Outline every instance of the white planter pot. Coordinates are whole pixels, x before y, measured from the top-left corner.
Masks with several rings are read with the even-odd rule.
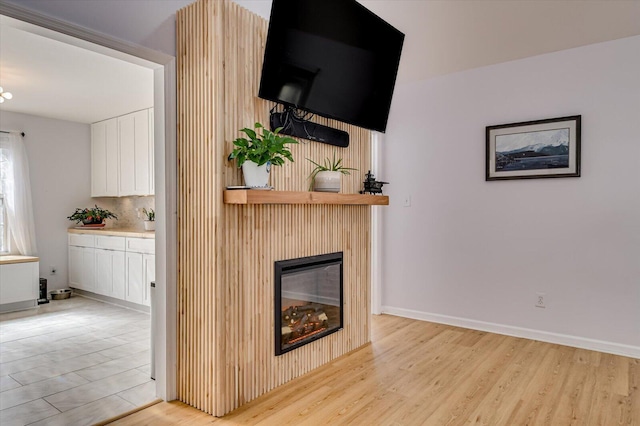
[[[144,226],[145,230],[149,231],[151,230],[155,230],[155,221],[151,221],[145,220],[144,222]]]
[[[271,163],[269,162],[261,166],[259,166],[255,163],[251,161],[245,161],[242,165],[243,176],[245,185],[254,188],[261,188],[268,187],[269,181]]]
[[[317,173],[314,179],[314,191],[323,192],[332,192],[336,193],[340,192],[341,188],[341,177],[342,173],[335,171],[322,171]]]

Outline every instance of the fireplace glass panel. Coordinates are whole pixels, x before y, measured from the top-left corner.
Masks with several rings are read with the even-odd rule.
[[[276,355],[281,354],[339,330],[342,326],[342,252],[333,254],[276,262]]]

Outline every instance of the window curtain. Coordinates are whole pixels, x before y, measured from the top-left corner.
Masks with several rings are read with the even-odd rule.
[[[0,133],[0,147],[4,152],[6,160],[3,164],[0,183],[5,197],[7,212],[7,222],[10,238],[12,242],[11,252],[23,255],[37,255],[35,228],[27,154],[22,135],[16,131],[8,133]]]

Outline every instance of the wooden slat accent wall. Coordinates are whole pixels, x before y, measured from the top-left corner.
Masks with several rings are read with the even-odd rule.
[[[329,205],[226,205],[221,201],[224,186],[243,184],[240,170],[225,160],[241,127],[253,127],[255,120],[267,124],[272,103],[257,98],[267,26],[266,20],[227,0],[201,0],[177,12],[178,168],[178,396],[180,400],[209,413],[220,416],[280,385],[370,341],[370,206]],[[327,253],[344,251],[344,330],[278,357],[274,356],[274,261]],[[336,148],[329,145],[304,141],[291,149],[296,162],[272,168],[271,185],[282,191],[306,191],[309,183],[307,178],[313,167],[305,158],[321,161],[337,152],[347,166],[360,169],[343,178],[343,193],[357,193],[370,165],[370,132],[335,121],[319,118],[313,121],[348,131],[351,139],[349,148]]]
[[[209,413],[216,413],[214,396],[223,392],[215,378],[220,365],[224,365],[225,355],[217,350],[216,340],[221,328],[218,318],[221,314],[217,284],[217,248],[220,244],[219,220],[221,209],[216,197],[221,185],[217,141],[223,138],[218,117],[224,114],[222,99],[218,96],[223,80],[221,63],[223,50],[213,41],[222,37],[222,3],[215,1],[195,3],[177,14],[177,155],[178,159],[177,270],[177,301],[178,305],[177,344],[177,391],[179,399]]]

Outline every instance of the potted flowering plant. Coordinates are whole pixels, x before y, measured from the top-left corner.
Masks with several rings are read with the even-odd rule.
[[[100,225],[104,226],[103,222],[107,219],[116,219],[117,221],[117,216],[108,210],[99,207],[96,205],[92,208],[76,208],[74,213],[66,218],[77,223],[81,223],[86,226],[96,226]]]

